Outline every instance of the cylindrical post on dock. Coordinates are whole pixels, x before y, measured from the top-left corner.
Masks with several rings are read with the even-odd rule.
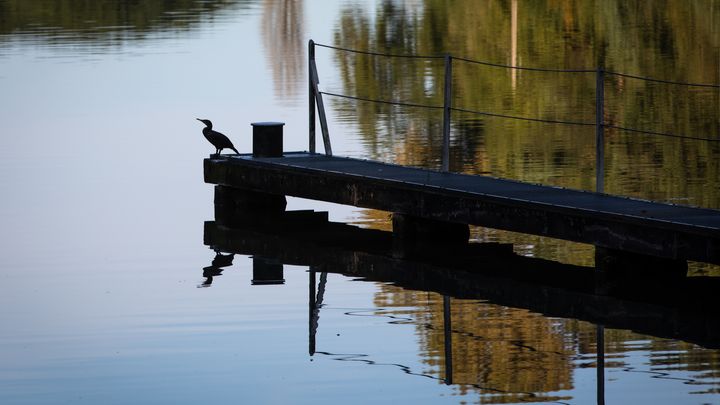
[[[281,122],[258,122],[250,124],[253,126],[253,157],[283,157],[283,127],[285,124]]]

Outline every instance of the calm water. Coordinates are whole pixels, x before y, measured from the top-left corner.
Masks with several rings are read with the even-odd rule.
[[[720,83],[720,2],[524,2],[422,1],[144,1],[139,5],[118,1],[0,0],[0,130],[5,141],[0,151],[0,325],[0,403],[358,403],[377,402],[470,403],[555,402],[581,404],[597,401],[597,325],[570,317],[549,317],[532,308],[505,306],[486,296],[444,299],[435,287],[407,289],[398,280],[362,281],[368,274],[315,274],[325,293],[314,333],[309,333],[308,266],[284,265],[282,285],[252,285],[254,258],[239,253],[208,288],[204,271],[216,255],[203,243],[205,221],[214,220],[212,187],[202,183],[201,160],[212,151],[194,118],[209,118],[243,151],[250,150],[251,121],[285,121],[286,150],[307,149],[306,40],[334,45],[415,54],[451,54],[498,63],[568,69],[604,66],[609,70],[679,81]],[[459,113],[453,115],[452,169],[583,189],[594,188],[594,129],[511,121]],[[606,403],[720,403],[720,352],[689,343],[606,327],[604,334]],[[714,143],[647,136],[607,130],[607,192],[720,209],[720,148]],[[454,77],[454,105],[469,109],[556,120],[594,121],[594,76],[523,73],[457,64]],[[429,167],[439,165],[441,115],[438,111],[384,106],[327,98],[334,153]],[[617,125],[717,139],[720,128],[720,97],[716,89],[680,87],[611,76],[606,83],[606,120]],[[318,63],[323,89],[349,95],[432,104],[442,101],[442,63],[411,60],[375,60],[318,48]],[[474,227],[475,241],[513,241],[516,253],[592,267],[591,247]],[[289,209],[329,210],[330,219],[388,230],[388,214],[290,198]],[[716,267],[693,265],[694,274],[719,273]],[[449,332],[453,343],[448,357],[444,341]],[[310,340],[315,339],[315,355],[308,354]],[[445,327],[445,308],[453,322]]]

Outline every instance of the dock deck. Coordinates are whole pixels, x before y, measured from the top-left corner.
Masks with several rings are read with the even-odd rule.
[[[675,205],[481,176],[442,172],[358,159],[300,152],[286,152],[282,158],[253,158],[251,154],[212,156],[204,161],[205,182],[212,184],[376,209],[443,221],[463,223],[587,243],[606,248],[671,259],[696,261],[720,264],[720,210]]]

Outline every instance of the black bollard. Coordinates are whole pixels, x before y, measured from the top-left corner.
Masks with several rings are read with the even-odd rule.
[[[281,122],[258,122],[250,124],[253,126],[253,157],[283,157],[283,127],[285,124]]]

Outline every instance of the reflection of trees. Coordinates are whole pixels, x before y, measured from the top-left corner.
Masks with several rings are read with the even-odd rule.
[[[536,402],[568,400],[564,390],[574,390],[573,376],[577,368],[595,367],[596,343],[596,329],[594,324],[570,319],[555,319],[527,311],[473,300],[452,299],[451,309],[453,344],[453,379],[458,395],[481,395],[476,403],[514,403],[529,399],[527,394],[532,393]],[[697,392],[710,393],[717,390],[720,362],[720,353],[716,350],[707,350],[688,343],[640,335],[624,330],[605,329],[606,367],[610,369],[625,369],[642,373],[649,378],[664,372],[671,373],[670,377],[684,377],[691,384],[698,386]],[[381,285],[373,304],[383,308],[396,308],[398,311],[382,311],[413,319],[419,338],[421,361],[428,367],[421,372],[445,378],[443,319],[443,301],[441,296],[431,293],[405,290],[391,285]],[[636,369],[629,368],[632,362],[638,368],[637,360],[630,359],[638,350],[648,352],[649,363]]]
[[[453,381],[459,395],[482,394],[478,403],[506,403],[527,400],[529,394],[535,395],[534,401],[560,400],[555,392],[572,389],[572,379],[573,365],[571,360],[575,350],[572,334],[577,326],[577,321],[554,320],[527,311],[467,300],[453,300],[451,305],[453,340]],[[381,307],[418,308],[408,314],[417,322],[423,363],[429,368],[423,372],[436,374],[442,378],[445,374],[444,363],[443,306],[442,297],[432,294],[402,290],[392,286],[383,286],[376,296],[374,304]]]
[[[267,60],[273,75],[276,96],[282,99],[295,99],[304,88],[299,84],[304,83],[302,79],[305,75],[305,46],[303,42],[304,28],[304,2],[300,0],[265,0],[263,4],[262,29],[262,34]]]
[[[222,10],[236,6],[246,7],[251,4],[252,0],[212,0],[199,2],[195,0],[154,0],[134,1],[112,0],[0,0],[0,35],[14,35],[21,34],[43,39],[50,43],[64,43],[69,42],[91,46],[119,46],[126,41],[142,39],[152,32],[159,31],[180,31],[187,30],[204,19]]]
[[[692,2],[630,3],[620,0],[601,2],[578,2],[566,0],[518,3],[517,24],[513,25],[511,2],[495,0],[485,2],[425,0],[420,6],[385,0],[372,18],[356,7],[344,10],[334,42],[347,48],[381,50],[393,53],[436,55],[446,52],[474,59],[533,66],[575,69],[604,65],[606,69],[682,81],[719,82],[720,38],[715,24],[720,20],[720,3]],[[522,122],[453,112],[452,169],[583,189],[594,189],[594,128]],[[662,200],[684,199],[678,202],[720,208],[720,190],[707,184],[716,184],[720,175],[720,148],[713,144],[633,134],[607,130],[606,185],[608,192]],[[556,120],[594,122],[595,74],[562,74],[520,71],[514,80],[509,70],[472,65],[458,61],[454,65],[454,106],[483,111]],[[720,130],[718,89],[688,88],[614,77],[606,78],[606,123],[697,136],[717,136]],[[400,161],[406,164],[437,167],[441,146],[440,111],[333,100],[341,115],[355,116],[364,142],[373,158]],[[373,57],[337,52],[336,56],[345,93],[370,98],[442,105],[443,62]]]
[[[622,368],[662,378],[663,373],[684,373],[678,377],[686,378],[686,383],[696,386],[695,394],[718,393],[720,376],[720,352],[716,350],[705,349],[692,344],[680,341],[657,338],[649,338],[629,331],[606,329],[605,339],[607,367]],[[627,353],[640,350],[649,351],[647,366],[640,369],[629,368],[631,361],[625,359],[633,355]]]
[[[512,54],[512,3],[507,1],[424,0],[419,7],[391,1],[382,2],[375,16],[366,16],[360,8],[344,9],[334,41],[337,46],[394,53],[436,55],[446,52],[478,60],[534,66],[574,69],[604,65],[606,69],[682,81],[719,82],[720,38],[716,25],[720,22],[720,3],[659,1],[651,4],[618,0],[588,3],[565,0],[518,2],[515,58]],[[519,392],[550,393],[572,388],[573,369],[589,365],[595,352],[595,325],[571,320],[552,320],[533,313],[481,303],[456,301],[452,308],[454,376],[460,394],[479,392],[471,383],[515,393],[482,396],[480,402],[521,401]],[[590,190],[594,188],[594,129],[522,122],[454,113],[450,169]],[[606,188],[609,192],[667,201],[682,196],[678,202],[720,208],[720,148],[711,144],[606,131]],[[514,80],[509,71],[458,63],[454,63],[454,106],[483,111],[549,119],[594,122],[595,75],[591,74],[562,75],[521,71]],[[619,125],[700,136],[716,136],[720,131],[718,92],[608,77],[606,84],[606,121]],[[441,112],[333,99],[341,120],[355,119],[369,157],[411,165],[439,168]],[[345,95],[436,105],[442,105],[443,62],[381,58],[335,53]],[[607,368],[628,366],[623,358],[642,340],[649,354],[651,371],[687,370],[693,378],[706,382],[717,381],[718,353],[680,342],[635,335],[631,332],[606,329]],[[416,320],[422,357],[430,372],[444,377],[443,302],[437,295],[407,291],[385,285],[375,298],[376,306],[401,308]],[[480,240],[511,241],[524,253],[586,265],[593,264],[593,247],[474,227],[472,236]],[[387,212],[363,211],[364,221],[374,227],[388,227]],[[578,364],[575,354],[582,355],[585,365]],[[718,388],[712,384],[702,390]]]

